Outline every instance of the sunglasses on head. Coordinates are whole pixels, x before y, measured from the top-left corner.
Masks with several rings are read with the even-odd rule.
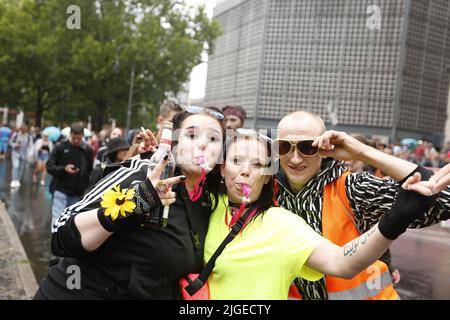
[[[260,138],[266,142],[271,143],[273,142],[273,140],[267,136],[256,131],[252,129],[238,128],[236,131],[237,135],[242,136],[256,136]]]
[[[215,118],[219,120],[223,120],[224,119],[224,115],[219,111],[217,111],[211,108],[207,108],[198,106],[190,106],[186,107],[185,111],[191,113],[196,113],[207,112]]]
[[[297,149],[300,154],[307,157],[313,156],[317,154],[319,149],[313,146],[312,145],[315,139],[313,138],[306,138],[308,139],[303,139],[292,141],[291,140],[277,139],[274,142],[274,152],[278,153],[281,156],[288,154],[292,152]]]

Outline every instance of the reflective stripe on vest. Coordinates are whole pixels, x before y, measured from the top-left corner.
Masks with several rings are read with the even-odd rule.
[[[352,279],[344,279],[330,276],[326,276],[326,283],[329,299],[361,300],[366,299],[398,299],[397,293],[394,289],[387,265],[381,261],[377,261]],[[322,221],[322,226],[323,236],[339,246],[343,246],[361,235],[357,228],[352,210],[346,193],[345,182],[349,173],[346,172],[334,182],[325,186],[323,196]]]
[[[370,282],[364,282],[357,286],[351,289],[338,292],[329,292],[328,294],[329,300],[363,300],[373,298],[380,294],[385,288],[392,284],[391,277],[389,271],[386,271],[378,277],[380,278]]]

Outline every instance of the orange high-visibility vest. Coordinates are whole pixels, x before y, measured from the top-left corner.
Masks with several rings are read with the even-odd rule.
[[[395,300],[399,299],[398,295],[393,286],[390,274],[387,265],[383,262],[378,260],[361,273],[349,280],[330,276],[325,276],[328,296],[330,300]],[[334,182],[327,185],[324,189],[322,215],[322,226],[323,236],[339,246],[343,246],[354,239],[360,236],[359,232],[354,221],[354,216],[347,197],[345,186],[345,181],[349,172],[346,172]],[[291,286],[289,298],[301,298],[296,287]]]

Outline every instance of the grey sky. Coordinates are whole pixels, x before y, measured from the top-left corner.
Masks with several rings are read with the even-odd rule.
[[[207,65],[206,63],[201,63],[193,69],[191,74],[190,89],[190,93],[189,95],[190,99],[199,99],[204,97],[205,87],[206,83]],[[186,0],[186,3],[190,5],[197,6],[203,3],[206,7],[206,10],[209,17],[212,17],[214,8],[216,4],[216,0]],[[208,58],[205,56],[205,60]]]

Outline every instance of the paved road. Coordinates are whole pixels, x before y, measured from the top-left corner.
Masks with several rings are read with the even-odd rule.
[[[403,235],[391,246],[392,252],[392,261],[400,270],[402,279],[397,288],[402,299],[408,300],[415,299],[450,299],[450,229],[444,229],[438,225],[435,225],[430,227],[419,230],[409,230]]]
[[[47,183],[45,187],[31,183],[32,170],[29,166],[25,172],[25,178],[20,189],[12,191],[9,187],[11,172],[11,165],[10,161],[4,160],[0,160],[0,199],[4,202],[9,215],[16,228],[17,232],[25,250],[37,280],[38,282],[47,274],[48,268],[48,262],[51,256],[50,249],[50,239],[51,235],[50,231],[51,217],[51,196],[48,191],[49,177],[47,177]]]
[[[402,299],[408,300],[413,299],[450,299],[450,231],[437,225],[420,230],[412,230],[401,236],[391,247],[393,263],[398,267],[401,273],[402,279],[397,288]],[[27,168],[25,181],[19,190],[11,191],[9,187],[10,177],[10,162],[6,160],[0,160],[0,197],[6,204],[8,212],[14,223],[29,259],[38,282],[45,276],[48,270],[48,262],[50,255],[51,196],[48,190],[49,178],[47,178],[47,184],[45,188],[31,183],[31,169]]]

